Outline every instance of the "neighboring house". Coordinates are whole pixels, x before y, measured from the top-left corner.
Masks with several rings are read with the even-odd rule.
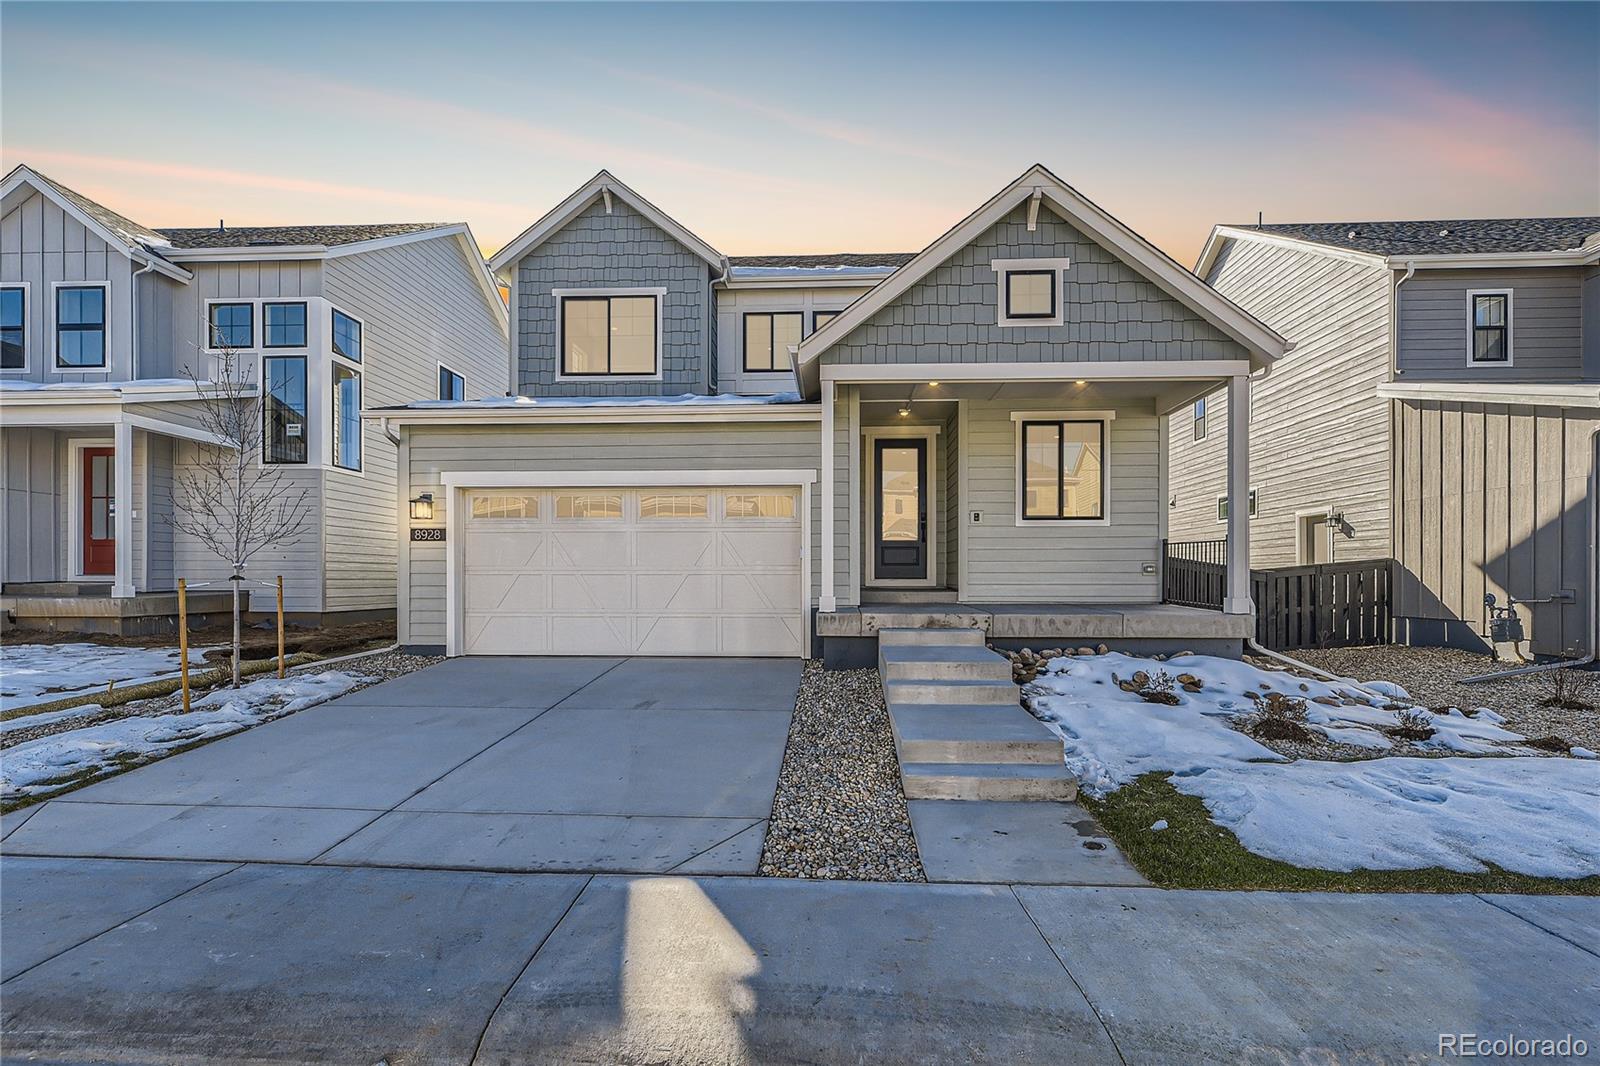
[[[1295,342],[1295,351],[1254,382],[1252,404],[1252,560],[1258,568],[1391,557],[1399,561],[1394,603],[1397,641],[1486,648],[1485,594],[1516,598],[1534,651],[1554,655],[1591,651],[1595,641],[1595,429],[1600,423],[1600,217],[1217,226],[1196,269],[1211,285]],[[1180,541],[1222,537],[1223,451],[1215,429],[1228,410],[1220,392],[1202,399],[1170,420],[1170,537]]]
[[[1223,384],[1239,399],[1286,342],[1041,167],[1033,167],[919,254],[729,258],[604,171],[494,256],[490,267],[511,290],[513,397],[493,402],[413,403],[367,414],[400,437],[401,490],[400,641],[453,654],[584,653],[816,655],[835,663],[870,661],[880,625],[983,625],[996,642],[1212,648],[1237,654],[1250,629],[1245,524],[1235,522],[1237,551],[1223,614],[1161,605],[1159,568],[1166,510],[1162,416]],[[1243,419],[1227,426],[1236,487],[1248,473]]]
[[[177,578],[225,589],[226,566],[171,524],[174,478],[209,436],[196,418],[197,380],[212,381],[221,342],[237,350],[255,386],[267,381],[264,461],[277,463],[312,502],[305,532],[293,543],[255,559],[251,578],[285,577],[286,609],[305,620],[385,616],[395,604],[395,447],[378,426],[360,422],[361,408],[422,398],[499,396],[505,391],[507,321],[504,303],[465,224],[153,229],[137,224],[21,165],[3,179],[0,236],[0,467],[5,509],[0,553],[6,614],[25,624],[129,630],[167,625]]]

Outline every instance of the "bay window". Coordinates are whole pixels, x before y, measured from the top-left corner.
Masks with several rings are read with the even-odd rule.
[[[264,331],[263,348],[299,348],[307,346],[307,305],[303,302],[265,302],[263,306]]]
[[[254,347],[254,304],[247,302],[228,302],[224,303],[213,303],[208,306],[208,347],[214,349],[248,349]]]
[[[262,360],[265,390],[263,401],[263,461],[272,464],[305,464],[308,460],[307,437],[307,359],[303,356],[269,356]]]
[[[335,354],[356,363],[362,362],[363,325],[361,321],[335,308],[332,312],[332,349]]]
[[[332,428],[333,463],[340,468],[357,471],[361,470],[361,378],[359,372],[336,363],[333,367],[333,395]]]

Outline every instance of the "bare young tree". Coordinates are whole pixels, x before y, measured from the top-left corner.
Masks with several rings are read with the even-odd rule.
[[[265,549],[293,544],[303,534],[310,511],[309,491],[284,477],[283,467],[263,462],[265,406],[273,401],[264,385],[259,391],[233,348],[217,339],[215,369],[206,375],[184,368],[200,400],[198,418],[201,429],[221,443],[202,443],[194,460],[179,467],[175,474],[173,528],[195,538],[229,567],[232,592],[232,685],[240,685],[241,647],[240,585],[249,562]],[[304,443],[304,425],[280,420],[280,424],[299,426],[300,442]]]

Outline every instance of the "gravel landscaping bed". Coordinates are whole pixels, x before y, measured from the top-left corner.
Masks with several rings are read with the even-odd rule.
[[[181,711],[182,705],[181,691],[167,695],[107,708],[95,709],[86,714],[60,718],[31,727],[20,724],[25,719],[13,719],[14,726],[0,735],[0,751],[22,743],[112,721],[133,717],[156,717]],[[443,657],[414,655],[395,651],[334,664],[312,663],[298,670],[291,668],[291,675],[307,671],[318,672],[325,669],[340,670],[370,678],[349,691],[355,691],[443,661]],[[191,694],[193,700],[206,692],[197,690]]]
[[[1504,669],[1483,655],[1457,649],[1398,646],[1300,650],[1292,656],[1320,669],[1360,680],[1387,680],[1403,686],[1417,703],[1433,708],[1457,706],[1467,711],[1486,706],[1504,717],[1507,728],[1533,738],[1557,736],[1572,744],[1600,752],[1600,709],[1578,709],[1547,706],[1541,703],[1555,691],[1551,672],[1468,685],[1460,679]],[[1600,672],[1583,672],[1589,686],[1588,703],[1600,703]]]
[[[925,881],[899,779],[899,767],[877,670],[826,671],[818,661],[808,661],[804,668],[760,865],[763,876],[910,882]]]

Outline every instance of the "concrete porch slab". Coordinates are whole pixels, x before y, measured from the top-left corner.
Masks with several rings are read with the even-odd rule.
[[[1075,803],[923,800],[908,801],[911,822],[928,880],[936,882],[1106,885],[1144,885],[1149,883],[1124,857],[1090,814]]]
[[[761,823],[745,819],[624,816],[449,813],[400,811],[384,815],[318,859],[319,864],[479,869],[515,872],[569,871],[668,872]],[[754,858],[739,872],[755,873]]]
[[[1252,617],[1166,604],[1006,604],[945,602],[908,604],[877,604],[845,607],[817,614],[816,631],[821,638],[871,637],[884,628],[977,628],[993,641],[1074,641],[1090,644],[1130,641],[1200,640],[1239,641],[1254,634]]]
[[[259,866],[229,872],[32,970],[6,985],[6,1056],[64,1061],[211,1062],[470,1063],[485,1020],[585,884],[581,876]]]
[[[6,855],[88,856],[110,858],[184,859],[230,861],[306,862],[376,818],[379,811],[319,808],[211,806],[79,802],[53,800],[2,845]]]

